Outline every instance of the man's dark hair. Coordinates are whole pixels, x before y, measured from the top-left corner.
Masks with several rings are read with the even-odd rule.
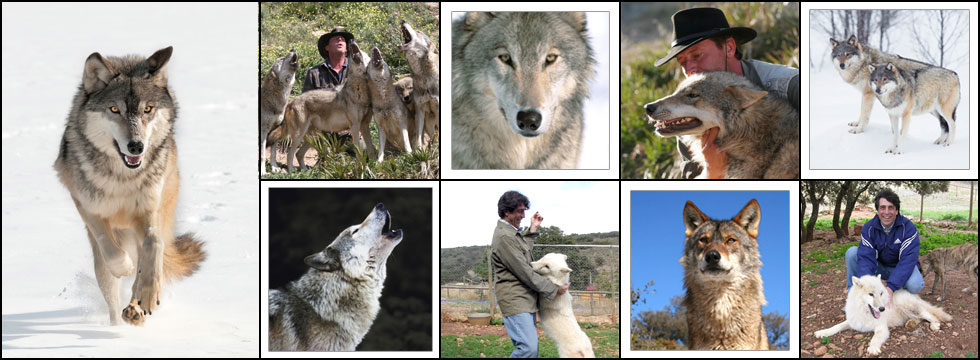
[[[713,37],[709,38],[709,40],[713,41],[719,49],[723,49],[724,45],[728,38],[734,38],[729,35],[721,35]],[[742,60],[742,54],[736,41],[735,52],[735,56],[737,60]]]
[[[529,198],[516,191],[507,191],[498,199],[498,215],[502,220],[505,216],[505,212],[514,212],[519,205],[523,204],[527,210],[530,208]]]
[[[883,198],[895,205],[897,211],[900,213],[900,200],[897,194],[887,188],[878,192],[874,199],[875,209],[877,211],[879,207],[879,199]]]

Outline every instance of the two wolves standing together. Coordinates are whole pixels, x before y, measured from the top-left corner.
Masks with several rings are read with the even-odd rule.
[[[303,158],[309,147],[303,140],[306,135],[316,130],[337,132],[350,129],[355,142],[371,156],[383,161],[385,142],[389,140],[397,147],[408,153],[423,146],[423,132],[433,140],[438,127],[439,89],[438,49],[428,36],[403,22],[400,29],[404,42],[397,46],[399,50],[404,51],[413,72],[412,76],[395,82],[393,75],[378,49],[373,47],[370,55],[361,50],[353,40],[350,45],[348,72],[343,81],[336,89],[307,91],[288,102],[288,98],[298,67],[294,51],[275,62],[265,77],[260,91],[262,99],[260,122],[260,172],[265,174],[265,139],[268,135],[273,139],[272,154],[276,154],[274,141],[286,135],[293,140],[287,155],[289,172],[293,167],[293,156],[299,157],[300,166],[305,169]],[[376,121],[379,134],[379,147],[377,154],[370,138],[369,124],[372,118]],[[277,171],[276,160],[272,159],[272,170]],[[275,128],[282,125],[282,130]]]

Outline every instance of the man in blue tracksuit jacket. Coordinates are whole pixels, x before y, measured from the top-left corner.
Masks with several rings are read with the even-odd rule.
[[[924,288],[924,281],[919,269],[919,237],[916,226],[908,219],[900,214],[900,201],[897,195],[889,189],[884,189],[875,196],[875,204],[877,215],[862,226],[861,239],[859,246],[849,248],[845,255],[847,270],[847,289],[852,286],[851,277],[857,276],[881,274],[883,280],[887,280],[886,285],[890,295],[895,291],[904,288],[912,293],[918,293]]]

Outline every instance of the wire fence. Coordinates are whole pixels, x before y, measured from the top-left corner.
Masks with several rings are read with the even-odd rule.
[[[573,310],[579,322],[608,323],[618,323],[619,305],[620,253],[618,245],[565,245],[535,244],[532,250],[532,258],[537,259],[548,253],[559,253],[567,255],[567,263],[572,270],[569,291],[573,299]],[[467,314],[478,313],[488,313],[496,315],[500,312],[493,295],[489,270],[489,246],[443,249],[440,264],[441,281],[440,288],[440,307],[443,319],[459,321],[465,320]]]

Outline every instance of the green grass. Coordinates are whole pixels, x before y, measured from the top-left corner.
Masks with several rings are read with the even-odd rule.
[[[934,210],[924,210],[922,216],[924,219],[960,221],[966,222],[970,212],[967,208],[963,210],[944,211]],[[919,217],[919,211],[917,207],[913,209],[909,208],[902,208],[902,214],[912,220],[917,221]],[[973,220],[976,225],[978,217],[978,213],[977,209],[973,209]]]
[[[482,355],[488,358],[501,358],[508,357],[514,348],[508,335],[498,336],[493,335],[477,336],[468,336],[442,335],[440,339],[440,358],[478,358]],[[593,347],[596,357],[604,357],[608,358],[619,357],[619,327],[611,325],[599,325],[587,323],[580,323],[584,331],[593,342]],[[539,357],[548,358],[558,357],[557,349],[553,341],[546,336],[539,336]]]
[[[348,136],[337,137],[325,135],[321,133],[306,137],[319,158],[318,163],[306,171],[299,171],[298,167],[293,173],[279,173],[266,175],[262,179],[431,179],[438,178],[440,173],[439,157],[439,138],[426,148],[409,154],[396,152],[392,152],[390,144],[386,145],[386,154],[383,162],[378,162],[353,144],[353,140]],[[266,164],[268,170],[270,165]]]
[[[975,353],[971,352],[970,352],[963,355],[967,358],[977,358],[977,355]]]
[[[809,286],[813,287],[817,285],[818,283],[818,281],[816,280],[812,280],[808,283],[809,285]]]
[[[924,255],[936,248],[941,248],[954,246],[969,243],[978,244],[978,234],[974,233],[963,233],[952,231],[947,231],[934,228],[927,226],[919,225],[918,227],[920,238],[920,256]]]
[[[830,337],[822,337],[820,340],[820,342],[821,344],[826,345],[832,342],[832,338]]]
[[[941,351],[937,351],[925,356],[927,358],[944,358],[944,357]]]

